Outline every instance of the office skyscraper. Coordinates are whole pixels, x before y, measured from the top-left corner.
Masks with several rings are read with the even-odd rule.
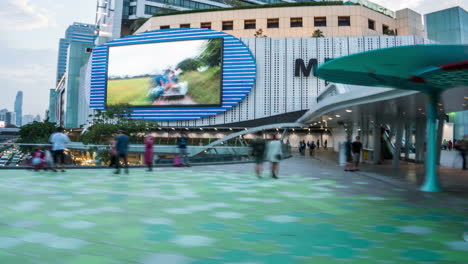
[[[67,70],[67,63],[68,57],[69,47],[71,43],[83,43],[85,44],[94,43],[95,35],[95,26],[90,24],[79,23],[75,22],[75,23],[67,28],[65,34],[65,38],[61,38],[59,41],[59,51],[58,56],[57,67],[56,84],[58,84]]]
[[[428,37],[430,39],[438,42],[442,44],[468,44],[468,12],[460,7],[459,6],[446,9],[427,14],[425,16],[426,25]]]
[[[16,118],[15,122],[17,126],[21,126],[22,124],[22,115],[23,97],[23,93],[22,91],[18,91],[16,97],[14,105],[14,111],[16,114]]]

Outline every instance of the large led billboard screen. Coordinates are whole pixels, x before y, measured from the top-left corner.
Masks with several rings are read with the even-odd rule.
[[[135,107],[162,106],[220,106],[222,95],[222,78],[223,38],[211,38],[209,39],[175,41],[144,44],[138,44],[109,47],[107,78],[106,102],[108,106],[124,104],[130,105]]]

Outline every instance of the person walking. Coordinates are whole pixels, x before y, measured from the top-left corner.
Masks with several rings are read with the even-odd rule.
[[[271,163],[271,174],[272,178],[277,179],[278,179],[279,165],[279,163],[282,158],[283,153],[282,152],[282,143],[279,139],[280,135],[272,136],[272,140],[268,143],[267,150],[267,158]]]
[[[265,140],[263,139],[262,132],[260,132],[260,131],[256,133],[256,138],[252,141],[251,146],[252,156],[254,157],[255,165],[255,172],[258,178],[259,178],[263,177],[261,176],[263,168],[263,164],[265,156],[266,144]]]
[[[114,168],[116,168],[118,159],[118,156],[116,148],[116,141],[115,139],[111,139],[109,144],[110,154],[110,162],[109,167]]]
[[[45,154],[38,148],[36,148],[32,156],[32,162],[33,168],[35,171],[39,171],[40,169],[45,168]]]
[[[318,138],[316,142],[317,150],[321,149],[320,148],[320,142]]]
[[[305,155],[305,141],[300,141],[299,147],[300,155],[303,156]]]
[[[468,153],[468,135],[465,135],[462,140],[458,140],[455,146],[455,149],[459,151],[462,159],[462,170],[467,170],[467,166],[466,157]]]
[[[121,133],[116,138],[116,148],[117,154],[116,165],[116,169],[115,174],[120,174],[120,159],[123,159],[124,162],[125,172],[127,174],[129,173],[128,166],[128,156],[129,138],[125,133],[124,131],[120,131]]]
[[[152,171],[153,163],[153,150],[154,140],[152,135],[150,134],[148,134],[145,139],[144,144],[145,148],[144,161],[148,168],[147,171]]]
[[[185,166],[184,165],[189,167],[190,165],[188,159],[187,145],[188,141],[188,137],[183,131],[178,139],[178,143],[179,153],[181,161],[181,165]]]
[[[355,140],[352,144],[351,146],[352,154],[354,169],[353,167],[352,171],[359,171],[360,156],[362,148],[362,144],[360,141],[360,137],[358,136],[356,136]]]
[[[347,171],[352,171],[353,166],[352,147],[352,137],[348,135],[347,140],[345,143],[345,153],[346,161],[344,170]]]
[[[327,150],[327,145],[328,143],[327,139],[325,139],[324,144],[324,149]]]
[[[309,153],[311,157],[314,156],[314,153],[316,145],[315,145],[314,141],[312,141],[309,146]]]
[[[53,160],[54,158],[55,167],[54,171],[57,171],[59,164],[61,165],[61,172],[65,172],[64,168],[65,158],[64,150],[66,146],[70,141],[69,137],[65,134],[64,135],[63,130],[60,126],[50,137],[49,140],[52,144]]]
[[[442,149],[445,150],[447,149],[447,142],[445,138],[442,143]]]
[[[453,145],[452,139],[451,141],[450,139],[447,143],[448,150],[451,151],[452,151]]]

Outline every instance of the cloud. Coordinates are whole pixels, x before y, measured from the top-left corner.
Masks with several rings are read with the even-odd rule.
[[[32,30],[32,29],[47,28],[50,24],[50,20],[46,13],[44,9],[37,8],[29,3],[29,0],[0,0],[0,30],[5,31]]]
[[[391,10],[396,11],[401,9],[408,8],[412,9],[424,15],[424,14],[444,9],[456,6],[460,6],[464,8],[468,8],[468,1],[464,0],[443,0],[445,1],[437,0],[394,0],[390,1],[386,0],[371,0],[371,1]]]
[[[48,100],[49,89],[54,88],[55,82],[56,58],[57,52],[53,50],[6,49],[5,49],[0,48],[0,56],[2,59],[0,66],[0,106],[12,109],[17,90],[22,90],[24,94],[23,113],[43,114],[48,105],[49,99]]]
[[[53,76],[54,72],[53,65],[49,64],[28,64],[21,67],[16,67],[14,68],[10,67],[0,66],[0,72],[2,72],[2,76],[1,79],[6,80],[14,81],[21,84],[33,84],[37,85],[39,83],[43,84],[44,83],[50,83],[51,81],[50,76]]]

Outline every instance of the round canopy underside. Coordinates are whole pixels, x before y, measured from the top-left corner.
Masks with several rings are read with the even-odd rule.
[[[316,76],[331,82],[358,85],[370,86],[391,87],[400,89],[415,90],[427,93],[440,92],[450,88],[462,86],[468,86],[468,45],[412,45],[375,50],[351,55],[339,58],[326,62],[317,69]]]

